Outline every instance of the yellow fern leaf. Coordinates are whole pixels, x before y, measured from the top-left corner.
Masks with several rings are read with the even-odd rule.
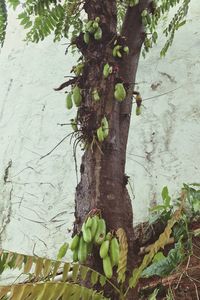
[[[37,258],[36,263],[35,270],[34,274],[35,272],[36,279],[38,276],[39,278],[42,272],[43,266],[43,258]]]
[[[44,264],[43,273],[44,277],[46,277],[50,274],[52,267],[52,261],[49,259],[45,259]]]
[[[27,273],[25,274],[29,273],[32,267],[33,263],[33,257],[32,256],[28,256],[26,262],[24,266],[24,273]]]
[[[122,284],[125,280],[125,275],[127,264],[128,245],[126,234],[124,230],[125,229],[119,228],[116,233],[117,236],[119,241],[120,251],[119,258],[119,262],[117,271],[118,275],[118,282],[122,282]]]

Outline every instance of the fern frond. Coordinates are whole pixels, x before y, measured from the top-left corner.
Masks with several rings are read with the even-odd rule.
[[[191,0],[183,0],[161,1],[163,0],[157,1],[153,0],[152,2],[153,8],[152,12],[145,10],[142,13],[142,20],[146,30],[148,34],[144,42],[144,46],[143,55],[144,57],[146,52],[149,52],[149,49],[157,42],[158,36],[157,30],[158,24],[168,16],[168,12],[173,8],[176,10],[171,21],[164,27],[163,34],[166,38],[166,41],[160,53],[161,57],[165,55],[169,48],[172,44],[174,39],[175,33],[178,29],[186,23],[186,17],[189,7]]]
[[[117,29],[120,34],[122,27],[122,26],[124,19],[128,6],[126,1],[117,0],[116,2],[117,12]]]
[[[80,281],[90,280],[92,287],[98,282],[102,287],[107,282],[108,282],[105,276],[102,275],[96,271],[86,266],[76,263],[64,262],[60,260],[54,260],[35,256],[31,256],[17,253],[16,252],[0,251],[0,275],[7,269],[19,269],[22,274],[28,275],[29,280],[33,279],[36,281],[45,281],[54,280],[57,274],[60,274],[60,280],[64,282],[68,281],[72,281],[75,283]]]
[[[48,282],[44,283],[33,283],[17,284],[9,286],[0,286],[0,299],[15,300],[25,300],[44,299],[48,299],[55,300],[60,299],[64,300],[77,299],[88,300],[86,299],[97,300],[109,300],[100,293],[92,289],[87,288],[73,283],[55,282]]]
[[[127,237],[125,231],[123,230],[125,229],[119,228],[116,233],[117,236],[119,241],[120,249],[119,262],[117,271],[118,275],[118,282],[122,282],[122,284],[125,280],[125,276],[127,265],[128,246]]]
[[[71,26],[72,28],[72,36],[78,35],[83,27],[83,23],[81,20],[80,15],[82,2],[79,0],[66,0],[62,2],[55,0],[27,0],[22,7],[23,11],[19,15],[20,23],[24,28],[29,30],[26,36],[26,40],[29,42],[33,42],[37,43],[42,40],[46,37],[53,33],[54,33],[54,41],[60,41],[64,37],[68,37]],[[12,2],[19,0],[8,0]]]
[[[179,28],[183,26],[186,22],[185,18],[187,14],[189,7],[190,1],[192,0],[184,0],[183,2],[177,11],[177,13],[175,14],[170,22],[163,32],[168,39],[167,40],[164,46],[161,51],[161,56],[165,56],[166,53],[168,49],[172,44],[174,39],[175,33]],[[174,1],[174,3],[178,3],[180,1]]]
[[[0,46],[2,47],[4,43],[6,33],[7,21],[7,10],[5,0],[1,0],[0,3]]]

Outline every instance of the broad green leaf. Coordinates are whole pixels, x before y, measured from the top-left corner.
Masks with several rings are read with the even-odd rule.
[[[162,259],[158,261],[154,262],[142,272],[142,277],[150,277],[156,275],[162,277],[169,275],[175,268],[184,258],[185,257],[184,255],[183,248],[181,242],[177,242],[179,243],[175,244],[175,248],[172,249],[167,256]]]

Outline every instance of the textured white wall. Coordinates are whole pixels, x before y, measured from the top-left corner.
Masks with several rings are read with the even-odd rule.
[[[17,24],[15,17],[12,13],[9,22],[8,33],[5,45],[0,55],[0,212],[0,246],[6,249],[31,253],[35,244],[35,254],[54,256],[65,238],[69,237],[73,222],[74,202],[74,194],[76,183],[72,149],[68,140],[64,141],[52,154],[41,160],[40,156],[45,154],[50,150],[65,136],[71,131],[67,126],[60,127],[57,123],[66,123],[73,116],[73,112],[67,112],[65,108],[65,97],[63,93],[54,92],[52,88],[63,82],[63,76],[68,75],[71,66],[75,60],[71,57],[64,56],[65,46],[61,44],[53,44],[50,38],[37,45],[27,45],[23,42],[24,32]],[[141,93],[144,99],[176,89],[178,90],[145,102],[142,115],[138,117],[133,114],[127,157],[127,173],[130,177],[134,210],[134,223],[144,220],[148,217],[148,207],[160,199],[160,190],[167,184],[172,194],[176,194],[182,182],[190,182],[199,181],[200,151],[200,130],[199,126],[200,108],[199,100],[200,86],[200,61],[199,57],[200,47],[200,5],[199,0],[192,0],[188,23],[178,32],[173,46],[165,59],[159,59],[159,46],[153,49],[150,55],[140,63],[137,81]]]

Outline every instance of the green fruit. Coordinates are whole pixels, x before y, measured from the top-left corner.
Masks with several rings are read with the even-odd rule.
[[[100,100],[100,97],[98,92],[95,88],[95,90],[93,90],[92,95],[93,100],[96,102]]]
[[[97,130],[97,137],[99,142],[103,142],[104,140],[104,135],[102,127],[99,127]]]
[[[101,126],[103,131],[104,139],[108,137],[109,133],[109,125],[107,120],[106,117],[104,117],[101,122]]]
[[[94,240],[96,244],[101,245],[105,239],[106,233],[106,224],[104,219],[99,219],[98,222],[97,230],[95,236]]]
[[[96,29],[100,26],[99,25],[97,21],[94,21],[92,25],[94,29]]]
[[[118,83],[115,85],[115,89],[114,96],[116,100],[121,102],[122,101],[126,98],[126,91],[122,83]]]
[[[113,266],[116,265],[118,265],[119,259],[119,244],[117,238],[114,237],[114,239],[113,237],[110,243],[110,253],[111,261]]]
[[[82,228],[83,238],[86,243],[90,243],[92,239],[91,232],[90,228],[88,228],[86,227],[86,223],[84,222],[82,226]]]
[[[141,107],[136,107],[136,114],[137,116],[141,115]]]
[[[68,243],[64,243],[60,248],[58,254],[57,255],[57,259],[60,260],[65,256],[68,249],[69,245]]]
[[[100,18],[98,16],[97,18],[96,16],[95,21],[99,23],[100,22]]]
[[[92,240],[94,238],[97,230],[99,217],[96,215],[93,217],[92,216],[92,221],[91,232]]]
[[[88,31],[90,32],[93,31],[94,33],[94,30],[92,26],[93,22],[91,19],[90,21],[88,21],[85,28],[87,32]]]
[[[129,48],[130,47],[126,46],[123,48],[123,51],[127,54],[129,54]]]
[[[94,39],[96,40],[100,40],[102,37],[102,29],[99,27],[98,27],[94,34]]]
[[[100,257],[103,259],[107,256],[109,248],[109,244],[110,244],[109,240],[105,240],[101,245],[100,250]]]
[[[117,52],[119,52],[119,50],[123,47],[120,45],[116,45],[113,49],[112,53],[114,57],[117,57]]]
[[[70,249],[73,251],[78,248],[79,243],[80,239],[79,235],[76,234],[73,238],[70,246]]]
[[[92,224],[92,218],[89,216],[87,219],[86,223],[85,227],[86,225],[86,228],[91,228]]]
[[[121,52],[119,51],[116,52],[117,57],[121,58],[122,56]]]
[[[73,262],[77,262],[78,260],[78,248],[74,250],[73,255]]]
[[[79,107],[81,104],[82,99],[81,90],[78,86],[76,86],[74,87],[72,93],[73,91],[73,99],[76,106]]]
[[[108,279],[110,279],[113,275],[112,267],[110,257],[107,255],[103,260],[103,269],[105,274]]]
[[[110,241],[112,237],[112,233],[110,232],[109,231],[106,235],[106,238],[105,239]]]
[[[66,105],[67,109],[71,109],[73,106],[72,98],[72,94],[70,93],[69,92],[66,98]]]
[[[103,72],[104,78],[107,78],[109,76],[110,72],[109,69],[110,71],[110,67],[108,63],[104,65]]]
[[[86,261],[88,253],[87,250],[87,244],[84,240],[82,236],[80,239],[78,251],[78,260],[82,263],[84,263]]]
[[[88,32],[85,32],[83,36],[84,42],[87,44],[89,44],[90,36]]]

